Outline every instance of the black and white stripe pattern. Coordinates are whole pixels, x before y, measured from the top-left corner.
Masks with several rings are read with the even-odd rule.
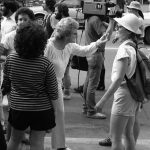
[[[58,87],[55,73],[53,64],[49,61],[46,57],[42,56],[35,59],[23,59],[18,56],[18,54],[12,54],[7,57],[4,68],[4,81],[7,85],[7,82],[11,82],[10,102],[10,106],[12,109],[26,111],[37,111],[46,110],[52,108],[52,104],[51,101],[53,100],[57,100],[58,98]]]

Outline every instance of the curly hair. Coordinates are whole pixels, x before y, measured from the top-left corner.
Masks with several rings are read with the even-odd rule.
[[[58,8],[58,12],[64,16],[67,17],[69,17],[69,11],[68,6],[64,3],[58,3],[54,6]]]
[[[18,8],[20,7],[18,2],[15,0],[4,0],[0,3],[3,5],[8,9],[10,9],[13,13],[18,10],[16,9],[20,9]]]
[[[73,31],[78,29],[79,27],[79,23],[74,19],[70,17],[65,17],[67,18],[63,18],[57,23],[56,28],[54,34],[55,38],[59,39],[63,39],[66,37],[72,36],[70,35],[74,32]]]
[[[44,55],[44,51],[47,41],[46,32],[45,34],[44,28],[40,25],[34,22],[29,22],[21,25],[19,29],[17,30],[14,42],[14,44],[16,51],[21,58],[29,59],[36,58],[42,55]]]
[[[55,11],[55,7],[56,1],[54,0],[45,0],[45,3],[48,8],[53,12]]]
[[[18,22],[18,17],[20,14],[24,14],[28,15],[31,20],[34,21],[35,20],[35,16],[33,11],[30,9],[26,7],[23,7],[19,8],[16,12],[15,17],[15,21]]]

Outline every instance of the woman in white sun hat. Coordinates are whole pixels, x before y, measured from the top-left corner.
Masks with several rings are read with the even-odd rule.
[[[133,14],[129,13],[127,14],[121,18],[115,18],[115,20],[118,24],[117,26],[117,30],[118,34],[117,35],[119,39],[120,45],[119,47],[113,63],[112,70],[111,78],[112,82],[107,91],[96,105],[96,107],[95,107],[97,111],[101,110],[106,102],[114,95],[114,98],[111,112],[110,127],[110,133],[112,141],[112,150],[123,150],[124,148],[122,144],[122,136],[124,132],[125,141],[125,145],[124,145],[126,150],[135,150],[135,141],[133,133],[133,129],[135,118],[135,114],[136,110],[138,107],[138,102],[137,102],[132,98],[129,90],[124,79],[125,75],[130,79],[133,75],[135,71],[136,65],[136,53],[135,49],[131,46],[126,43],[131,42],[135,42],[136,40],[136,36],[142,32],[139,30],[140,24],[138,17]]]

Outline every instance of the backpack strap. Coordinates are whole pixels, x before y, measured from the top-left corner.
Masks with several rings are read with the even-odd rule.
[[[128,42],[124,45],[127,45],[132,46],[135,50],[137,55],[137,44],[134,42]],[[129,80],[126,74],[125,75],[125,80],[128,81]],[[135,72],[133,75],[134,77]]]
[[[124,45],[128,45],[131,46],[135,49],[136,53],[138,48],[136,43],[134,42],[128,42]]]

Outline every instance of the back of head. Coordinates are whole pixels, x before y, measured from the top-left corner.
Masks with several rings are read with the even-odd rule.
[[[29,59],[36,58],[43,55],[44,53],[45,46],[47,42],[46,34],[43,27],[40,25],[34,22],[26,22],[28,23],[23,23],[17,31],[16,36],[14,42],[15,47],[16,51],[21,58]]]
[[[18,16],[24,14],[25,15],[29,15],[27,16],[31,19],[30,20],[34,21],[35,20],[35,16],[33,11],[30,9],[26,7],[22,7],[20,8],[16,11],[15,18],[16,23],[18,20]]]
[[[69,37],[72,33],[73,31],[78,29],[79,25],[79,23],[77,21],[70,17],[65,17],[67,18],[63,18],[57,23],[55,32],[53,33],[55,33],[54,36],[59,39],[63,39],[65,37]]]
[[[3,0],[1,4],[3,4],[7,9],[11,10],[12,13],[16,12],[19,7],[20,7],[18,2],[15,0]]]
[[[68,17],[69,15],[69,11],[68,6],[64,3],[59,3],[54,6],[58,8],[58,12],[62,14],[64,17]]]
[[[50,10],[53,12],[55,11],[55,7],[56,1],[54,0],[45,0],[45,3],[46,5],[49,9]]]

